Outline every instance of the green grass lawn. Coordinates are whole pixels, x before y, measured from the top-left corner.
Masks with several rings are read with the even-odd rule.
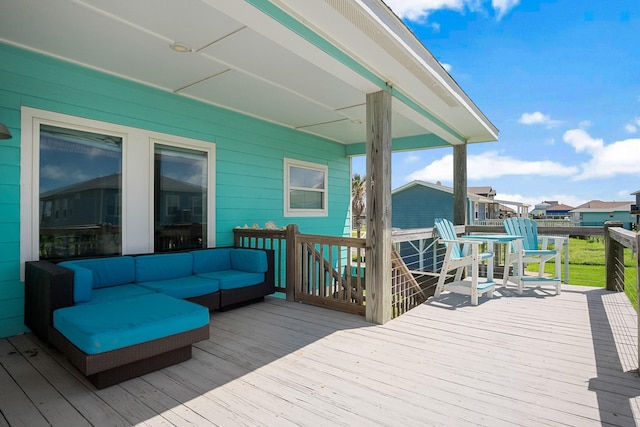
[[[569,244],[569,283],[573,285],[604,287],[606,286],[605,257],[604,241],[603,237],[599,236],[588,239],[583,239],[571,238]],[[636,309],[638,309],[636,281],[636,275],[635,262],[632,256],[630,249],[625,249],[625,292]],[[554,262],[550,261],[545,264],[545,273],[553,274],[555,270]],[[537,265],[530,264],[526,271],[537,272]],[[564,267],[562,270],[563,282],[564,280]]]

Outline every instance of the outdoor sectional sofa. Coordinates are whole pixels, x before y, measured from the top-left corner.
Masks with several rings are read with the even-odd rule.
[[[190,359],[192,343],[209,338],[209,311],[226,309],[259,300],[274,292],[273,250],[235,248],[216,248],[186,252],[84,259],[54,263],[47,261],[27,262],[25,270],[25,323],[37,337],[57,348],[99,389]]]

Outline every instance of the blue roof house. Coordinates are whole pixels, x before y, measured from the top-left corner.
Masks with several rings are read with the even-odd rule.
[[[0,123],[7,126],[10,136],[0,125],[0,292],[0,338],[26,331],[23,324],[24,266],[25,261],[95,255],[147,253],[190,246],[208,247],[233,245],[233,227],[274,222],[280,227],[295,222],[304,233],[343,236],[350,233],[350,157],[366,154],[372,165],[366,176],[375,175],[390,162],[390,151],[450,147],[496,140],[498,131],[406,26],[382,1],[301,2],[241,1],[159,0],[119,1],[27,0],[4,2],[0,16]],[[390,177],[381,174],[375,183],[383,201],[391,191]],[[389,233],[376,238],[390,240],[390,224],[380,222]],[[375,220],[385,213],[369,211]]]

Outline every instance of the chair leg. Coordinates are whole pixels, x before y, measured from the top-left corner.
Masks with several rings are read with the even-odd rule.
[[[434,297],[439,297],[444,288],[446,278],[446,274],[448,271],[449,263],[445,262],[442,267],[441,270],[437,285],[434,293]]]

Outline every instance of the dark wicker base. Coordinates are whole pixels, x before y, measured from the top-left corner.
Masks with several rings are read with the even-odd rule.
[[[122,381],[140,376],[153,371],[187,360],[191,357],[191,344],[209,338],[209,324],[199,328],[147,342],[99,354],[87,354],[83,352],[55,329],[51,327],[49,331],[49,338],[52,344],[68,358],[70,362],[98,388],[104,388]]]
[[[187,298],[185,300],[207,307],[210,311],[219,310],[221,306],[220,299],[220,292],[213,293],[195,297]]]
[[[227,290],[220,290],[221,310],[225,310],[246,304],[258,301],[262,301],[267,293],[265,291],[265,282],[257,285],[242,288]]]

